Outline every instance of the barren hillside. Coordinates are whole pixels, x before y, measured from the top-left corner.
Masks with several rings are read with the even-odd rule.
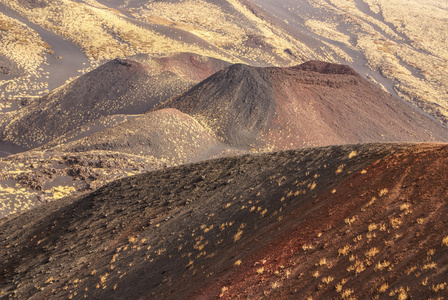
[[[114,61],[98,70],[99,74],[86,74],[75,81],[81,88],[73,87],[62,93],[52,95],[51,102],[44,98],[24,109],[29,112],[21,118],[17,118],[6,126],[7,137],[1,142],[4,150],[26,144],[36,138],[44,137],[33,144],[44,146],[16,155],[12,155],[0,160],[0,182],[3,192],[0,196],[4,199],[0,211],[3,215],[59,199],[61,189],[64,196],[93,190],[108,182],[127,175],[159,168],[165,165],[178,165],[238,154],[352,143],[448,141],[448,129],[427,116],[376,87],[347,66],[313,61],[291,68],[260,68],[237,64],[216,73],[179,96],[163,102],[169,94],[166,90],[170,82],[154,79],[162,75],[149,76],[150,67],[134,61]],[[166,71],[157,74],[169,74],[183,83],[190,75],[199,77],[222,65],[222,62],[208,59],[189,65],[183,56],[152,60],[153,68],[177,71],[179,75]],[[150,79],[149,92],[142,92],[141,84],[135,84],[135,79]],[[142,163],[137,166],[131,161],[129,165],[121,163],[131,156]],[[88,156],[98,159],[99,163],[84,162]],[[153,106],[158,106],[145,114],[134,114]],[[82,165],[68,163],[66,157],[72,157]],[[163,95],[155,95],[153,91],[163,91]],[[87,82],[90,87],[82,89]],[[146,57],[139,57],[143,63]],[[178,60],[186,62],[179,65]]]
[[[132,60],[115,59],[63,86],[18,111],[12,120],[4,125],[4,129],[0,136],[2,141],[12,143],[22,148],[29,149],[43,145],[83,126],[93,122],[97,123],[105,117],[113,115],[129,115],[142,114],[170,98],[187,90],[196,83],[228,65],[226,62],[189,53],[170,56],[150,57],[137,57],[142,63]]]
[[[318,148],[227,158],[148,173],[116,181],[84,197],[61,200],[0,221],[0,253],[1,257],[0,296],[11,298],[106,298],[111,299],[134,298],[254,298],[293,299],[300,297],[317,299],[340,298],[345,299],[395,297],[403,298],[442,297],[446,294],[447,255],[448,247],[446,186],[447,145],[366,144],[358,145]]]
[[[257,149],[290,149],[302,147],[353,143],[405,141],[447,141],[447,129],[426,115],[390,95],[362,77],[348,66],[316,61],[311,61],[298,66],[286,68],[263,68],[237,64],[216,73],[177,98],[172,99],[159,107],[173,107],[194,117],[207,126],[213,129],[223,142],[236,146],[251,147]]]

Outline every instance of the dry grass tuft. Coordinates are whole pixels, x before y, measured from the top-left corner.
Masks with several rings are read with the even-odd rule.
[[[442,241],[442,245],[448,247],[448,236],[444,237]]]

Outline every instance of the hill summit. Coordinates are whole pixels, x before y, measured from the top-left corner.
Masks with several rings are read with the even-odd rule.
[[[376,142],[407,141],[448,141],[447,129],[423,113],[395,98],[370,82],[363,78],[348,66],[328,63],[320,61],[311,61],[300,65],[288,68],[268,67],[256,67],[240,64],[233,65],[214,74],[182,95],[167,102],[159,107],[172,107],[197,118],[215,131],[222,141],[233,146],[241,146],[258,148],[263,147],[273,150],[337,144]]]

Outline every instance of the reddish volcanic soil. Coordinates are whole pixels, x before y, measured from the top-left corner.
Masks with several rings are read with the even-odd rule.
[[[326,299],[367,299],[391,297],[403,299],[442,298],[446,296],[448,266],[447,189],[448,146],[443,144],[367,144],[307,149],[220,159],[152,172],[115,181],[84,197],[65,199],[47,204],[19,215],[8,216],[0,221],[0,297],[24,299],[61,298],[136,299],[211,299],[215,298]]]
[[[364,79],[348,66],[332,64],[318,61],[311,61],[298,66],[287,68],[260,68],[243,65],[234,65],[216,73],[177,98],[167,102],[161,107],[171,107],[176,108],[199,119],[215,131],[222,141],[231,145],[275,150],[338,144],[377,142],[398,142],[448,141],[448,129]]]
[[[194,82],[199,82],[204,80],[218,71],[222,70],[230,65],[228,62],[208,57],[206,57],[192,53],[180,53],[175,55],[159,57],[160,58],[150,58],[159,64],[161,69],[164,70],[169,71],[187,80]]]
[[[448,165],[447,146],[435,147],[423,145],[390,156],[369,166],[340,183],[331,191],[318,196],[314,201],[292,212],[265,234],[273,236],[268,243],[263,245],[236,270],[229,272],[223,279],[197,294],[205,297],[218,296],[227,299],[241,298],[304,299],[311,297],[315,299],[368,299],[394,296],[403,299],[409,298],[421,299],[428,298],[443,299],[446,295],[448,267],[448,227],[447,176],[445,170]]]

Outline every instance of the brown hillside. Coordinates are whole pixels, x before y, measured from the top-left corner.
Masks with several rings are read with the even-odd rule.
[[[161,107],[173,107],[193,116],[214,130],[223,141],[232,145],[274,149],[288,149],[302,147],[354,143],[410,141],[448,141],[448,129],[424,114],[390,95],[363,78],[348,66],[338,65],[316,61],[312,61],[295,67],[285,68],[258,68],[245,65],[234,65],[213,75],[187,92],[165,104]]]
[[[149,68],[139,63],[128,60],[114,60],[73,81],[67,85],[55,90],[51,93],[18,112],[17,116],[6,127],[3,134],[3,140],[9,141],[30,149],[44,144],[71,130],[101,117],[113,114],[141,114],[168,98],[182,87],[188,87],[188,84],[172,73],[164,73],[152,75]]]
[[[160,78],[144,85],[135,85],[134,75],[129,80],[123,79],[123,86],[112,80],[109,87],[126,96],[120,101],[115,98],[98,94],[102,90],[93,85],[91,94],[86,91],[90,83],[84,82],[89,78],[100,78],[102,74],[121,81],[120,76],[129,72],[152,74],[169,74],[184,83],[196,76],[203,77],[225,66],[225,62],[186,53],[165,57],[136,56],[141,63],[130,60],[127,66],[116,61],[102,67],[91,74],[78,78],[87,85],[76,94],[76,89],[70,89],[65,95],[72,95],[23,109],[30,114],[9,123],[5,132],[11,134],[12,129],[25,133],[18,140],[40,137],[53,140],[36,150],[58,157],[74,152],[78,155],[85,151],[109,151],[140,156],[144,160],[159,160],[171,165],[176,165],[243,153],[298,148],[320,145],[375,142],[412,141],[448,141],[448,132],[446,128],[372,85],[347,66],[314,61],[290,68],[257,68],[244,65],[234,65],[211,76],[181,96],[171,99],[146,114],[137,115],[132,114],[138,105],[155,105],[165,100],[155,97],[145,98],[142,89],[161,90],[169,84]],[[47,170],[48,166],[34,160],[35,153],[24,154],[2,161],[12,166],[2,171],[2,181],[8,189],[8,200],[22,189],[26,189],[28,196],[19,201],[10,202],[2,211],[17,211],[39,203],[38,197],[52,198],[47,192],[51,190],[53,182],[63,181],[65,186],[75,188],[76,192],[85,191],[84,186],[91,186],[87,177],[76,184],[64,179],[71,168],[60,161],[59,173],[51,178],[42,176],[40,185],[51,186],[37,191],[30,180],[20,180],[21,176],[34,177],[39,176],[41,168]],[[8,152],[15,144],[6,139],[0,143],[3,151]],[[100,173],[118,174],[114,164],[110,168],[106,165]],[[103,184],[118,177],[106,175]],[[39,125],[50,130],[46,135],[39,129]],[[121,68],[115,73],[104,73],[112,68]],[[140,100],[133,102],[131,94],[135,94]],[[35,118],[36,122],[24,122],[29,117]],[[163,90],[165,96],[174,91]],[[73,101],[78,101],[79,105],[70,106]],[[144,167],[137,170],[148,170]],[[35,168],[23,167],[31,165]]]
[[[65,85],[17,112],[13,120],[7,123],[3,132],[0,136],[2,141],[12,143],[23,148],[30,149],[46,144],[84,125],[100,120],[106,116],[121,114],[142,114],[170,98],[187,90],[196,83],[228,65],[226,62],[189,53],[182,53],[169,56],[139,56],[142,63],[132,60],[116,59],[103,65]]]
[[[41,299],[46,298],[168,299],[251,298],[378,298],[386,295],[412,298],[443,297],[446,291],[448,245],[446,188],[448,160],[447,145],[368,144],[308,149],[221,159],[153,172],[116,181],[85,197],[58,201],[0,221],[0,284],[2,297]]]

